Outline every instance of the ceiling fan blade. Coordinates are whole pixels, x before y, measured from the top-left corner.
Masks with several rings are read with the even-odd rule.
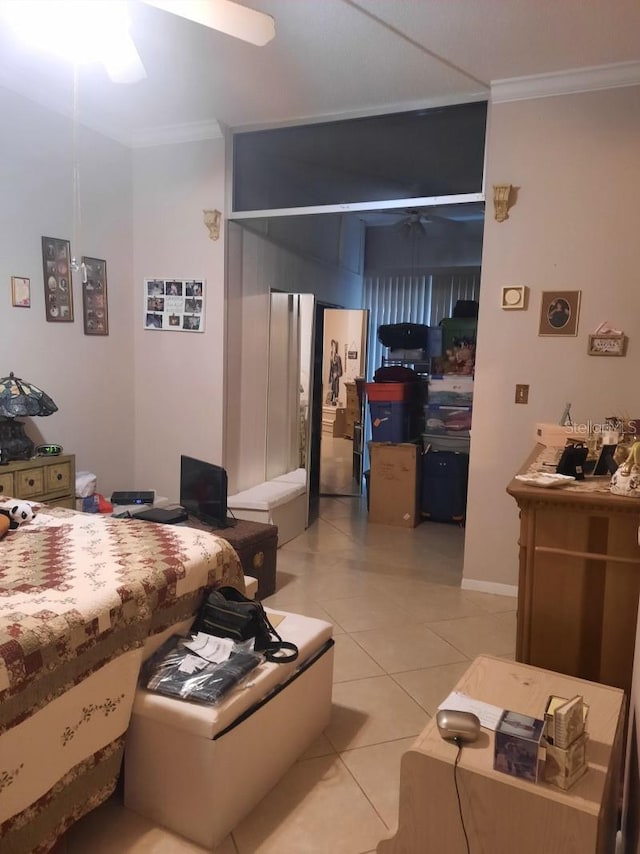
[[[101,60],[110,79],[116,83],[135,83],[146,78],[147,74],[139,54],[130,35],[127,33],[119,38],[116,50],[105,51]]]
[[[147,4],[174,14],[258,46],[263,46],[275,37],[275,23],[272,17],[264,13],[243,6],[229,0],[141,0]]]

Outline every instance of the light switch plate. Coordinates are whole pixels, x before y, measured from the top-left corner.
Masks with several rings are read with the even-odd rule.
[[[528,404],[529,384],[516,384],[515,401],[516,404]]]

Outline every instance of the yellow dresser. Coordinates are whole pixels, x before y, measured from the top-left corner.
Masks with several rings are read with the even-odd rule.
[[[36,457],[28,460],[14,461],[0,467],[0,500],[11,497],[67,507],[71,509],[75,508],[75,455],[60,455],[52,457]]]

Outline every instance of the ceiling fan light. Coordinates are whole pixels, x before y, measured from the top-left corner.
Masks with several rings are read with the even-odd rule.
[[[52,53],[78,64],[100,61],[106,66],[109,74],[115,79],[130,82],[146,76],[140,59],[129,33],[129,21],[125,4],[122,0],[113,0],[109,2],[84,2],[80,0],[49,0],[45,3],[37,0],[5,0],[1,5],[3,16],[12,28],[17,38],[36,49]]]

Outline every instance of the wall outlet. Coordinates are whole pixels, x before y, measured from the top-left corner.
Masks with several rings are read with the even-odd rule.
[[[529,384],[517,384],[515,394],[515,404],[528,404]]]

